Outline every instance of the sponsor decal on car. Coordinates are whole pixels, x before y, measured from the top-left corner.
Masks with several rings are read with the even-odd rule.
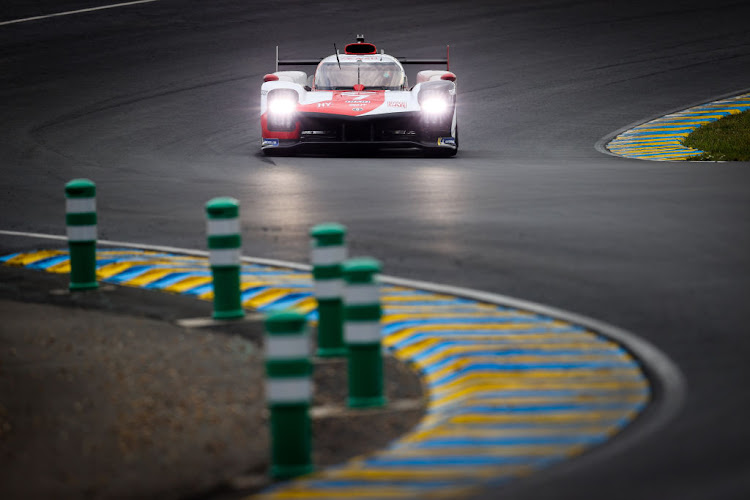
[[[354,100],[361,100],[369,97],[372,93],[373,92],[342,92],[341,95],[344,96],[349,99]]]
[[[453,137],[439,137],[437,143],[440,146],[455,146],[455,138]]]
[[[262,147],[278,147],[279,145],[279,139],[273,138],[263,138],[262,141]]]
[[[388,101],[387,104],[388,107],[407,108],[407,102],[403,101]]]
[[[297,109],[298,113],[321,113],[330,115],[357,116],[373,111],[385,103],[385,91],[358,92],[352,91],[332,91],[331,93],[325,92],[325,98],[315,102],[301,102]],[[316,93],[310,92],[308,98]],[[387,109],[384,105],[383,109]]]

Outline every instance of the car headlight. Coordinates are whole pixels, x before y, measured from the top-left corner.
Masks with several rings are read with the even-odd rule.
[[[268,111],[273,114],[283,116],[288,116],[292,114],[296,111],[297,101],[287,96],[280,96],[272,100],[269,100],[268,105]]]
[[[434,96],[426,99],[422,101],[421,106],[422,110],[426,113],[430,115],[441,115],[446,112],[449,106],[447,101],[444,97]]]
[[[269,92],[267,98],[267,125],[269,130],[274,131],[293,131],[296,127],[297,114],[296,114],[299,98],[298,93],[291,89],[274,89]]]

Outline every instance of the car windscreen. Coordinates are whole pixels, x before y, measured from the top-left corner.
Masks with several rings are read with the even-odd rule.
[[[358,83],[364,85],[366,89],[375,90],[401,90],[404,80],[403,70],[398,64],[390,61],[382,62],[341,62],[340,66],[335,62],[326,62],[319,65],[315,77],[315,86],[317,90],[344,90],[351,89]]]

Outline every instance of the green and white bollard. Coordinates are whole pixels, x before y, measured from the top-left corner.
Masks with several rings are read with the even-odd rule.
[[[344,295],[344,335],[348,350],[348,404],[350,408],[379,407],[386,405],[383,378],[383,363],[381,345],[381,309],[378,283],[375,276],[381,269],[379,261],[368,258],[347,260],[342,267],[345,282]]]
[[[98,288],[96,272],[97,215],[96,210],[96,185],[88,179],[73,179],[65,185],[66,205],[66,220],[70,267],[70,290],[82,290]]]
[[[236,199],[228,197],[219,197],[211,200],[206,204],[207,222],[207,234],[210,262],[213,280],[214,307],[213,314],[213,319],[232,319],[245,317],[241,302],[240,279],[240,256],[241,238],[239,224],[239,203]]]
[[[271,476],[278,479],[286,479],[312,472],[312,431],[309,411],[312,398],[312,364],[310,360],[310,342],[305,315],[293,312],[281,312],[270,315],[265,321],[266,331],[266,395],[270,412],[271,446],[272,455],[271,466]]]
[[[347,249],[345,245],[346,227],[332,222],[315,226],[311,230],[311,261],[313,268],[312,273],[314,281],[315,295],[318,305],[318,316],[317,355],[321,357],[331,357],[346,356],[347,350],[343,338],[343,284],[342,265],[347,256]]]

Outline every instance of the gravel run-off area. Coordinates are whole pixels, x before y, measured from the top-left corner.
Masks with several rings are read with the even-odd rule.
[[[65,498],[236,498],[268,486],[269,448],[268,415],[264,397],[263,330],[260,318],[213,328],[182,328],[175,323],[178,318],[210,316],[210,304],[151,291],[108,286],[96,292],[67,293],[67,277],[0,266],[0,443],[0,499]],[[424,412],[423,390],[418,376],[409,368],[387,356],[385,375],[389,401],[410,401],[399,409],[352,411],[346,409],[346,360],[315,360],[315,385],[313,430],[314,462],[318,468],[377,450],[415,426]]]

